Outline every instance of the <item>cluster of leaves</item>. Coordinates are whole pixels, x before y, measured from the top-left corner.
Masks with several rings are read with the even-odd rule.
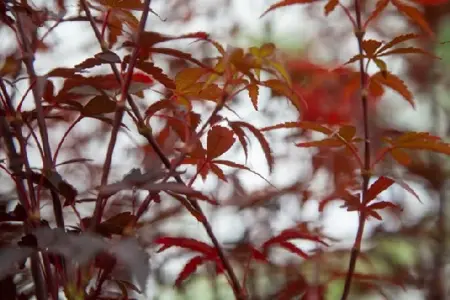
[[[327,268],[328,280],[315,282],[301,275],[277,291],[276,297],[282,299],[324,297],[328,283],[345,277],[342,299],[347,299],[353,277],[370,289],[378,289],[378,282],[398,283],[383,277],[359,272],[354,268],[360,255],[365,222],[371,217],[382,221],[382,210],[402,211],[398,204],[378,199],[381,193],[396,183],[418,198],[414,190],[406,183],[390,174],[383,174],[370,186],[369,181],[388,157],[405,167],[412,165],[412,150],[424,150],[450,155],[450,146],[440,138],[424,132],[404,132],[395,136],[371,137],[368,124],[372,113],[389,87],[414,107],[413,94],[402,79],[389,70],[385,56],[414,54],[437,59],[434,55],[418,47],[403,45],[425,36],[409,33],[395,36],[388,42],[365,38],[365,31],[391,5],[431,36],[433,32],[420,10],[410,2],[423,5],[441,5],[444,1],[417,1],[379,0],[365,22],[361,22],[360,0],[352,10],[335,0],[325,1],[325,16],[342,7],[351,21],[360,50],[342,66],[327,67],[300,60],[291,61],[285,66],[279,59],[279,52],[273,43],[247,48],[225,48],[204,31],[174,36],[144,29],[150,9],[150,1],[80,0],[80,18],[89,21],[102,51],[72,67],[54,69],[38,77],[33,64],[33,54],[47,47],[36,29],[52,18],[50,12],[35,8],[25,2],[0,3],[0,20],[17,33],[19,47],[16,54],[7,57],[1,70],[1,126],[8,167],[3,160],[0,166],[13,181],[19,202],[13,211],[0,211],[0,223],[5,224],[19,223],[18,236],[3,243],[1,269],[2,283],[11,284],[14,274],[24,269],[24,262],[29,258],[36,299],[57,298],[61,288],[68,299],[128,299],[130,291],[142,292],[149,272],[148,256],[137,242],[138,230],[151,222],[143,220],[152,203],[174,200],[200,222],[207,232],[211,244],[187,237],[159,236],[150,244],[162,246],[158,253],[176,246],[196,253],[183,268],[175,283],[178,287],[204,263],[213,263],[217,274],[225,274],[237,299],[249,298],[245,286],[252,262],[272,265],[270,254],[275,246],[288,251],[307,261],[320,260],[324,254],[320,252],[334,241],[303,223],[267,238],[258,246],[248,242],[226,252],[217,240],[198,200],[214,206],[221,205],[214,197],[192,187],[199,176],[203,180],[213,174],[225,183],[234,178],[226,173],[224,167],[250,172],[262,177],[248,166],[250,139],[255,138],[263,152],[269,172],[274,170],[275,156],[265,132],[282,129],[298,129],[303,133],[319,133],[322,139],[297,142],[296,147],[318,149],[313,158],[314,169],[328,168],[334,176],[334,191],[320,202],[319,211],[323,211],[327,203],[339,199],[347,210],[360,212],[358,231],[346,271]],[[84,157],[60,161],[58,156],[73,129],[87,118],[102,121],[109,139],[100,181],[89,186],[87,193],[79,192],[59,170],[61,166],[80,164],[90,167],[91,159]],[[225,117],[224,110],[232,111],[241,94],[247,94],[251,107],[260,110],[259,96],[261,88],[269,88],[273,94],[288,99],[300,120],[258,128],[249,121]],[[113,153],[119,131],[134,131],[145,139],[144,152],[159,161],[150,170],[133,169],[119,181],[108,183]],[[188,39],[205,44],[215,51],[215,56],[199,60],[188,52],[164,46],[169,42]],[[308,199],[307,189],[294,186],[274,193],[263,192],[243,206],[249,207],[286,193],[300,193]],[[18,102],[7,88],[9,82],[14,87],[19,74],[26,74],[31,86]],[[52,121],[70,123],[52,154],[49,139]],[[128,192],[133,194],[132,204],[108,216],[108,205]],[[160,55],[183,62],[186,66],[177,70],[164,70],[157,66],[155,57]],[[42,202],[51,199],[57,230],[41,215]],[[285,0],[270,6],[264,14],[283,7],[323,1]],[[293,240],[306,240],[314,243],[319,250],[310,254],[295,245]],[[235,147],[242,147],[246,162],[224,158]],[[77,208],[85,202],[95,202],[95,209],[89,216],[83,218]],[[42,168],[29,159],[30,144],[36,145],[42,160]],[[30,296],[8,286],[8,298],[26,299]],[[232,260],[243,263],[243,285],[231,264]],[[111,73],[104,75],[92,75],[94,66],[110,67]],[[135,276],[139,288],[132,283],[131,275],[117,273],[121,263]],[[79,222],[68,226],[64,213],[72,210]],[[160,99],[147,105],[145,101],[149,91],[162,95]],[[29,93],[35,101],[35,108],[29,111],[23,108]],[[193,166],[196,172],[186,180],[181,168]],[[120,295],[114,295],[105,287],[112,283],[120,289]],[[212,112],[200,113],[197,104],[203,107],[213,106]],[[371,62],[379,69],[374,75],[368,72]],[[65,1],[55,1],[64,15]],[[127,50],[123,58],[116,53],[118,47]],[[245,253],[244,262],[235,256],[235,252]],[[137,192],[147,195],[143,201],[137,201]],[[55,79],[63,81],[62,87],[57,91]],[[153,131],[154,121],[159,121],[161,128]],[[359,63],[359,71],[349,67],[354,63]],[[142,12],[141,21],[135,17],[135,12]],[[125,125],[125,116],[132,124]],[[381,144],[378,150],[371,144]]]

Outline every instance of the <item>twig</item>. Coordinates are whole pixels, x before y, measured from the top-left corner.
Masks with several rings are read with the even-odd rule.
[[[368,199],[367,194],[369,185],[371,164],[369,124],[367,92],[365,70],[364,66],[363,47],[362,48],[363,38],[365,33],[362,26],[360,0],[355,0],[356,28],[354,28],[356,37],[358,42],[359,53],[361,57],[359,60],[359,66],[361,89],[361,97],[363,117],[364,139],[364,167],[362,171],[362,206],[366,205]],[[359,212],[359,224],[354,244],[351,253],[342,296],[340,300],[345,300],[349,297],[353,275],[355,271],[356,263],[359,254],[361,250],[361,246],[365,224],[366,218],[366,213],[364,210]]]

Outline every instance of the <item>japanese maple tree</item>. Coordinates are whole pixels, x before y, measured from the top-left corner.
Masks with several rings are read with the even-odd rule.
[[[336,0],[292,0],[276,1],[260,14],[262,19],[293,6],[321,6],[326,18],[339,12],[351,26],[358,51],[340,62],[324,63],[286,54],[271,41],[245,48],[226,46],[212,34],[204,32],[172,34],[154,29],[149,20],[153,14],[159,22],[167,21],[152,9],[155,4],[150,0],[78,0],[76,16],[67,14],[72,5],[63,0],[54,0],[56,13],[27,1],[0,1],[0,21],[16,40],[11,53],[3,56],[0,81],[0,127],[3,156],[0,166],[12,190],[4,196],[10,202],[0,210],[1,245],[0,293],[4,299],[60,299],[62,293],[68,299],[130,299],[135,294],[145,294],[151,269],[149,259],[175,249],[190,255],[174,282],[176,288],[190,287],[186,283],[205,268],[214,278],[225,278],[235,299],[349,299],[360,292],[375,291],[383,295],[383,286],[421,286],[415,274],[423,261],[410,268],[398,267],[388,274],[377,273],[372,251],[365,251],[363,240],[369,219],[383,221],[386,215],[402,216],[402,205],[392,199],[381,198],[384,192],[396,184],[421,202],[419,195],[402,175],[406,173],[425,179],[435,191],[442,191],[447,173],[443,161],[450,152],[450,145],[436,132],[406,131],[379,125],[377,114],[380,104],[394,94],[416,109],[416,98],[406,77],[431,94],[436,67],[441,59],[433,54],[440,20],[450,8],[445,0],[379,0],[372,3],[357,0],[346,3]],[[342,208],[358,214],[357,231],[351,249],[338,249],[338,241],[310,222],[296,220],[292,225],[254,240],[248,232],[242,240],[226,246],[216,235],[209,212],[231,204],[239,210],[256,211],[286,195],[293,195],[304,204],[317,196],[320,216],[333,202],[340,201]],[[45,38],[65,22],[85,22],[95,36],[96,54],[70,66],[59,66],[40,72],[36,65],[41,53],[49,53],[53,45]],[[297,180],[286,187],[278,187],[249,163],[254,149],[261,151],[268,174],[274,174],[281,159],[271,135],[289,129],[291,134],[282,139],[282,148],[312,149],[312,173],[308,180]],[[445,196],[441,194],[437,224],[432,278],[425,278],[430,299],[446,299],[447,295],[443,265],[447,254]],[[270,97],[286,100],[296,119],[272,122],[261,100],[263,91],[270,91]],[[180,221],[185,214],[206,232],[206,240],[165,231],[160,224]],[[407,31],[383,38],[369,37],[371,30],[377,31],[388,11],[408,22]],[[192,18],[195,1],[171,1],[161,3],[183,22]],[[421,69],[399,74],[391,68],[389,58],[419,56]],[[263,295],[255,286],[258,267],[269,269],[269,277],[284,271],[282,283],[275,281]],[[331,177],[324,195],[313,195],[309,186],[320,170],[326,170]],[[268,186],[254,192],[245,191],[236,172],[256,176]],[[203,185],[210,178],[216,178],[219,186],[233,187],[227,202]],[[261,126],[238,113],[245,106],[259,112],[270,125]],[[283,267],[272,257],[281,249],[291,253],[298,261]],[[123,136],[133,143],[127,156],[118,159]],[[299,162],[291,163],[283,176],[294,178],[289,172],[304,168]],[[202,47],[203,52],[174,47],[183,44]],[[314,245],[312,250],[298,245],[299,240]],[[133,158],[137,165],[129,168],[127,158]],[[358,267],[363,263],[371,266],[371,272]],[[123,160],[128,168],[125,172],[118,167]],[[337,283],[339,296],[330,293]]]

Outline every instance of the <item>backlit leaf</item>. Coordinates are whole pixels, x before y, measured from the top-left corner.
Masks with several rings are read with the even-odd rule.
[[[411,33],[407,34],[404,34],[397,36],[387,43],[380,48],[378,49],[377,54],[381,54],[382,53],[386,50],[389,49],[398,44],[404,42],[408,40],[419,38],[422,35]]]
[[[381,46],[382,43],[378,41],[371,39],[367,40],[365,40],[362,42],[362,46],[364,50],[368,57],[372,57],[375,53],[377,49]]]
[[[241,145],[242,145],[245,156],[245,160],[247,163],[248,157],[248,144],[247,142],[245,133],[240,126],[237,125],[232,122],[229,123],[229,124],[231,128],[234,132],[238,138]]]
[[[182,91],[189,88],[199,80],[206,72],[206,70],[202,68],[186,68],[181,71],[177,74],[175,78],[176,86],[177,90],[181,92]]]
[[[408,47],[404,48],[397,48],[392,50],[386,51],[379,55],[377,56],[383,56],[395,54],[423,54],[436,59],[441,59],[440,57],[436,56],[431,53],[420,48],[412,47]]]
[[[180,287],[183,281],[196,271],[197,267],[205,261],[205,258],[202,256],[195,256],[195,257],[188,261],[186,265],[185,265],[183,269],[178,276],[175,282],[175,286]]]
[[[400,94],[406,100],[410,103],[412,107],[415,107],[413,99],[413,96],[411,92],[403,81],[398,77],[389,72],[378,72],[371,77],[372,80],[375,80],[384,85],[394,90]]]
[[[279,245],[283,248],[305,259],[308,259],[309,257],[305,252],[301,250],[296,246],[290,242],[284,241],[282,242],[280,242]]]
[[[333,138],[329,138],[331,139],[325,139],[314,141],[297,143],[296,146],[299,147],[305,148],[316,147],[337,147],[345,145],[343,143],[343,142]]]
[[[275,45],[272,43],[264,43],[260,48],[260,56],[264,58],[265,57],[267,57],[273,54],[275,50]]]
[[[269,170],[271,172],[273,171],[274,163],[274,158],[272,152],[272,151],[268,142],[262,133],[262,132],[252,125],[246,122],[240,121],[233,121],[235,122],[230,122],[230,125],[233,124],[237,126],[246,128],[252,132],[252,133],[257,139],[264,153],[266,160],[268,164]]]
[[[211,163],[225,165],[229,167],[237,168],[239,169],[248,171],[258,176],[265,181],[269,183],[268,180],[263,177],[263,176],[247,167],[241,164],[233,162],[234,161],[224,160],[215,160]]]
[[[387,177],[381,176],[370,186],[367,192],[367,199],[365,199],[366,203],[367,203],[374,199],[382,192],[391,186],[391,185],[396,182],[392,179]]]
[[[320,243],[326,246],[328,246],[328,244],[323,241],[320,237],[309,232],[301,230],[295,228],[293,229],[288,229],[284,230],[278,235],[270,239],[263,243],[262,248],[266,250],[267,250],[267,248],[275,244],[277,244],[291,240],[296,239],[301,239],[308,240]]]
[[[137,68],[153,76],[154,80],[155,79],[165,86],[166,88],[171,89],[175,89],[176,86],[174,81],[171,79],[165,74],[164,74],[163,70],[158,67],[156,67],[152,62],[148,62],[138,61],[136,65]]]
[[[247,88],[248,92],[255,110],[258,110],[258,102],[259,88],[257,84],[253,83],[247,86]]]
[[[275,92],[289,99],[299,112],[301,112],[303,108],[300,95],[299,95],[290,87],[288,83],[277,79],[271,79],[266,81],[265,82],[264,80],[263,85],[270,88]]]
[[[346,64],[350,64],[360,60],[361,59],[365,58],[366,56],[364,55],[358,54],[354,56],[348,60],[345,64],[346,66]]]
[[[145,115],[149,118],[150,118],[159,111],[163,110],[164,109],[173,109],[174,107],[173,103],[172,102],[167,100],[168,99],[162,99],[150,105],[145,112]]]
[[[262,128],[261,131],[269,131],[277,129],[283,129],[298,128],[315,131],[320,132],[327,135],[331,134],[333,131],[330,129],[319,124],[315,122],[309,122],[306,121],[302,122],[287,122],[275,125]]]
[[[378,0],[375,10],[374,10],[366,21],[363,27],[365,29],[371,21],[372,21],[379,17],[380,14],[382,13],[389,3],[390,0]]]
[[[96,0],[94,1],[98,3],[111,8],[123,9],[138,10],[142,10],[143,6],[143,4],[141,0]]]
[[[327,16],[336,8],[339,3],[339,0],[328,0],[328,1],[324,8],[325,16]]]
[[[264,16],[269,12],[282,7],[289,6],[297,4],[305,4],[315,2],[318,0],[284,0],[270,6],[260,17],[260,18]]]
[[[401,210],[401,208],[397,205],[391,202],[384,201],[380,201],[380,202],[375,203],[368,206],[367,209],[373,210],[376,209],[383,209],[389,207],[394,209]]]
[[[282,77],[290,87],[292,84],[291,79],[289,74],[286,69],[283,65],[277,62],[271,61],[270,60],[270,65],[278,71]]]
[[[378,58],[374,58],[373,60],[376,65],[381,72],[382,75],[385,76],[386,76],[387,68],[387,64],[382,60]]]
[[[211,160],[215,158],[220,156],[231,148],[235,141],[234,135],[233,131],[227,128],[220,126],[213,126],[208,133],[207,142],[207,157]]]
[[[225,175],[222,170],[216,164],[212,163],[209,164],[209,165],[211,172],[213,172],[219,179],[224,181],[227,182],[226,176]]]
[[[413,6],[407,5],[397,0],[392,0],[392,3],[396,6],[399,11],[411,19],[418,25],[426,32],[431,36],[435,36],[430,26],[422,13],[419,9]]]
[[[391,156],[400,164],[406,166],[408,166],[411,162],[412,161],[407,152],[403,151],[404,150],[397,148],[395,148],[390,151]]]
[[[158,250],[158,253],[164,251],[169,248],[174,247],[179,247],[202,253],[207,256],[214,256],[218,253],[215,248],[203,242],[194,239],[181,237],[160,237],[153,241],[155,243],[163,246]]]

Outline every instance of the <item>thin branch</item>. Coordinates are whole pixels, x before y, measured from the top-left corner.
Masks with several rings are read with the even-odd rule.
[[[44,153],[43,163],[44,173],[53,170],[52,157],[48,134],[47,126],[46,126],[44,113],[41,101],[41,96],[37,84],[34,84],[32,90],[34,101],[36,108],[38,126],[42,141],[42,145]],[[18,35],[21,41],[23,51],[22,55],[24,64],[25,64],[29,77],[30,83],[36,82],[37,76],[34,67],[34,54],[25,30],[23,22],[23,17],[20,12],[14,12],[17,22]],[[57,193],[53,190],[51,190],[54,214],[57,225],[59,228],[64,229],[64,220],[61,202]]]
[[[365,33],[362,26],[361,15],[361,5],[360,0],[355,0],[356,28],[354,28],[356,37],[358,42],[358,49],[361,57],[359,60],[359,66],[361,89],[361,97],[363,117],[364,139],[364,166],[362,170],[362,206],[366,205],[368,197],[367,197],[369,185],[371,164],[370,141],[369,123],[368,108],[367,85],[365,73],[363,51],[362,42],[363,44],[363,38]],[[350,293],[351,285],[358,257],[361,250],[361,246],[366,219],[366,214],[365,210],[359,211],[359,221],[358,228],[354,244],[351,253],[342,296],[340,300],[346,300]]]

